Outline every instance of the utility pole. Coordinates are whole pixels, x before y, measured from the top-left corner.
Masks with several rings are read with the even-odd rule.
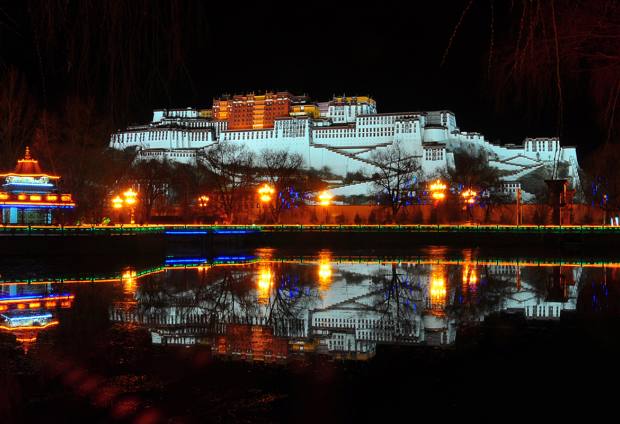
[[[521,210],[521,199],[522,201],[521,194],[521,187],[517,188],[516,197],[516,225],[518,226],[520,225],[522,221]]]

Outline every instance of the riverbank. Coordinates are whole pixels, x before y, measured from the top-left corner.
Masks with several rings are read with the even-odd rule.
[[[585,253],[607,250],[617,245],[620,240],[620,227],[590,226],[523,226],[489,225],[226,225],[135,225],[131,226],[0,226],[0,253],[4,255],[39,255],[74,254],[83,256],[92,255],[120,255],[124,254],[141,255],[163,254],[171,247],[180,249],[189,248],[207,253],[218,248],[252,248],[263,247],[286,248],[294,247],[317,248],[351,248],[360,249],[393,248],[406,248],[422,245],[443,245],[459,247],[480,247],[505,248],[519,247],[574,250]]]

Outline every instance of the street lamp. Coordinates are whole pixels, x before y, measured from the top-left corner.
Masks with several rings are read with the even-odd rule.
[[[259,186],[258,192],[260,201],[264,203],[270,202],[272,199],[273,194],[275,193],[275,189],[267,183],[264,183],[260,188]]]
[[[135,205],[137,202],[137,193],[130,188],[126,191],[122,193],[123,197],[117,196],[112,199],[112,205],[114,209],[121,209],[125,205],[130,206],[130,223],[135,225]]]
[[[200,208],[204,208],[208,206],[209,198],[208,196],[204,195],[198,197],[198,205]]]
[[[477,192],[473,190],[469,189],[467,189],[461,193],[462,198],[463,196],[463,201],[467,204],[474,204],[475,202],[475,197],[477,196]]]
[[[430,185],[431,196],[434,200],[439,201],[440,201],[444,200],[446,196],[445,191],[447,188],[446,184],[439,180],[436,180],[435,182]]]
[[[319,203],[322,206],[328,206],[330,205],[333,198],[333,195],[327,191],[322,191],[318,197]]]

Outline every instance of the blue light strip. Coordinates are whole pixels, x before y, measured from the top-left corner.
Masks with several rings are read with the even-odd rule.
[[[52,318],[52,314],[50,313],[51,314],[40,315],[28,316],[10,317],[3,314],[1,316],[8,320],[9,321],[19,321],[28,320],[39,319]]]
[[[247,234],[256,232],[257,231],[249,230],[215,230],[214,232],[217,234]]]
[[[24,296],[10,297],[0,298],[0,303],[1,301],[10,300],[31,300],[38,299],[44,297],[43,295],[32,295],[30,296]]]
[[[204,263],[208,260],[205,258],[185,258],[181,259],[166,259],[165,262],[166,264],[185,263]]]
[[[206,231],[166,231],[165,234],[170,235],[205,235],[209,233]]]
[[[54,187],[54,184],[48,183],[25,183],[12,182],[4,184],[4,186],[23,186],[42,187]]]
[[[244,261],[251,260],[255,258],[254,256],[219,256],[214,258],[214,261]]]

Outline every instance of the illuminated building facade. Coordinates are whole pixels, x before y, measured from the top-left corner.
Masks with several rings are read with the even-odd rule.
[[[334,173],[343,177],[348,173],[361,173],[372,176],[378,169],[372,158],[373,153],[397,143],[408,153],[420,161],[422,178],[429,179],[443,173],[454,165],[454,152],[460,150],[487,155],[490,165],[501,171],[504,181],[514,184],[542,168],[552,169],[556,163],[562,163],[572,189],[580,186],[576,148],[561,146],[558,138],[527,138],[522,145],[493,145],[481,133],[461,131],[457,125],[455,114],[446,110],[414,112],[379,113],[375,101],[368,96],[348,97],[335,97],[328,102],[310,103],[307,98],[284,92],[240,96],[224,97],[214,100],[212,111],[193,109],[155,110],[152,123],[127,128],[111,135],[110,147],[121,150],[131,147],[138,149],[138,159],[167,159],[187,163],[196,163],[205,150],[220,142],[241,143],[251,151],[258,153],[264,149],[283,150],[301,155],[307,167],[318,169],[327,167]],[[523,200],[531,198],[530,194],[523,192]],[[507,194],[516,195],[513,191],[503,189]],[[367,190],[362,184],[359,189]]]
[[[273,128],[274,124],[276,118],[287,117],[291,111],[291,107],[293,103],[302,101],[302,99],[294,96],[288,92],[268,92],[261,95],[252,94],[228,96],[213,100],[213,115],[216,120],[227,120],[229,130],[241,130]]]
[[[27,146],[24,158],[19,160],[13,172],[0,175],[5,180],[0,193],[0,207],[2,211],[2,223],[7,224],[52,224],[52,211],[56,209],[71,209],[75,207],[71,194],[58,192],[57,184],[60,177],[47,174],[42,171],[38,161],[32,158]]]

